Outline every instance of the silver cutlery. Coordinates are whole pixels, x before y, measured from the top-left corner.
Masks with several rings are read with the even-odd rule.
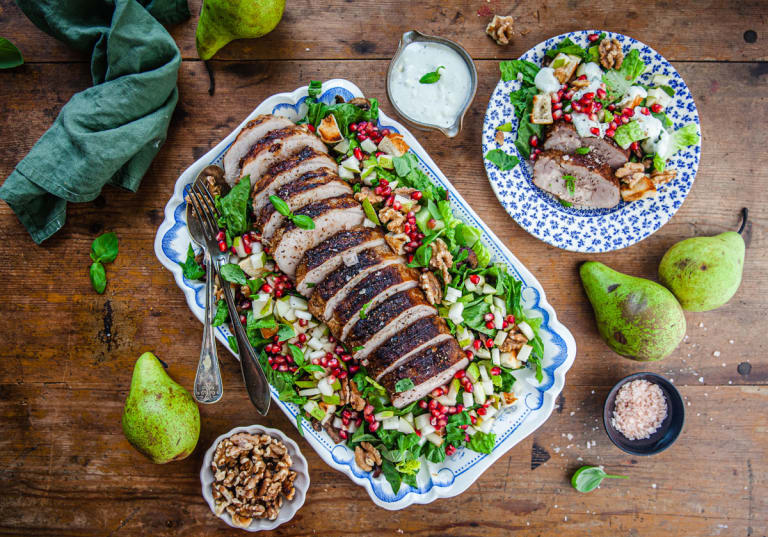
[[[213,197],[206,186],[196,181],[190,190],[190,200],[194,206],[195,212],[201,216],[204,233],[205,242],[212,257],[214,269],[219,276],[219,282],[224,294],[227,304],[232,327],[237,345],[241,368],[245,384],[251,401],[261,415],[267,415],[270,403],[270,391],[268,383],[255,351],[249,341],[234,302],[234,298],[230,284],[221,277],[220,270],[222,265],[226,260],[227,254],[219,251],[216,236],[219,230],[217,222],[219,217]],[[208,166],[209,173],[223,178],[223,170],[215,166]]]

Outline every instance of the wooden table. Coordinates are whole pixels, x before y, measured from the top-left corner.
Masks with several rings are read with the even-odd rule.
[[[201,497],[198,475],[203,453],[215,437],[233,427],[258,421],[285,431],[300,444],[310,463],[312,484],[304,508],[274,535],[639,536],[764,536],[768,530],[768,240],[768,189],[764,164],[768,132],[768,2],[713,0],[650,3],[547,1],[374,2],[292,0],[278,29],[263,39],[235,43],[222,50],[213,63],[217,92],[211,98],[205,65],[197,60],[194,43],[195,18],[171,30],[184,56],[179,78],[180,99],[166,142],[136,195],[108,187],[94,202],[70,206],[66,227],[41,247],[35,245],[6,205],[0,206],[0,253],[5,264],[0,290],[5,299],[0,332],[0,535],[219,535],[235,533],[212,515]],[[170,276],[155,259],[152,246],[163,208],[181,171],[226,135],[266,96],[304,84],[310,79],[349,78],[391,112],[385,91],[385,71],[401,32],[414,28],[460,41],[475,58],[480,77],[479,90],[460,136],[450,141],[434,133],[418,133],[419,140],[478,213],[541,282],[558,315],[576,337],[578,353],[557,408],[546,424],[504,456],[461,496],[391,513],[376,507],[363,490],[324,464],[278,410],[261,420],[248,401],[236,362],[220,347],[225,394],[220,404],[201,407],[202,431],[198,448],[188,460],[155,466],[132,449],[122,435],[120,417],[134,362],[141,352],[151,349],[170,365],[170,374],[188,389],[192,386],[202,330]],[[672,221],[649,239],[622,251],[599,255],[572,254],[547,246],[520,229],[499,206],[487,182],[480,153],[480,131],[486,104],[498,77],[497,60],[516,57],[546,37],[587,26],[627,33],[655,47],[677,67],[694,94],[702,121],[703,156],[693,191]],[[741,289],[728,305],[710,313],[687,314],[688,338],[673,355],[661,363],[640,364],[616,356],[600,341],[576,272],[579,262],[596,258],[623,272],[653,278],[662,253],[679,239],[734,229],[741,206],[750,206],[745,274]],[[18,44],[28,62],[22,67],[0,73],[0,176],[4,178],[49,126],[69,97],[90,85],[88,60],[35,28],[10,0],[0,0],[0,34]],[[683,435],[671,449],[652,458],[630,457],[611,445],[599,422],[604,395],[620,377],[648,369],[673,379],[685,398],[687,418]],[[103,297],[92,291],[88,277],[90,241],[106,229],[120,235],[120,256],[107,269],[109,284]],[[631,477],[584,496],[568,484],[573,469],[591,463]],[[510,47],[500,48],[484,35],[485,9],[515,16],[519,35]],[[192,0],[192,12],[198,13],[201,0]]]

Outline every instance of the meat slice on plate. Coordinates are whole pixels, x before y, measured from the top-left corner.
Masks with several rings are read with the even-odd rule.
[[[556,150],[566,153],[573,153],[579,148],[585,147],[590,148],[590,154],[606,163],[614,169],[620,168],[629,160],[630,151],[621,148],[611,138],[581,137],[572,123],[566,122],[561,120],[553,124],[547,131],[543,146],[543,150]]]
[[[322,168],[304,174],[294,181],[288,183],[279,188],[275,194],[287,203],[292,212],[299,208],[312,202],[322,200],[347,194],[352,196],[353,192],[349,184],[339,178],[335,172],[328,168]],[[269,240],[275,231],[282,223],[285,217],[277,211],[272,203],[266,203],[256,218],[256,225],[262,232],[263,240]]]
[[[352,259],[361,251],[378,246],[385,245],[383,234],[378,228],[360,226],[348,230],[340,231],[305,253],[297,268],[296,275],[297,291],[305,296],[311,296],[316,285],[326,278],[326,276],[347,262]]]
[[[420,319],[436,314],[437,310],[426,300],[421,290],[414,288],[394,294],[377,306],[367,310],[365,318],[358,320],[351,329],[345,341],[349,349],[353,351],[354,359],[365,360],[372,351]]]
[[[428,394],[435,388],[448,383],[457,371],[467,366],[468,360],[455,338],[450,338],[424,348],[409,359],[382,377],[378,382],[391,393],[392,404],[397,408],[402,408]],[[404,379],[410,379],[415,387],[396,394],[397,382]]]
[[[334,159],[325,153],[316,150],[310,147],[305,147],[294,156],[274,164],[259,180],[251,178],[254,214],[259,214],[261,209],[269,203],[269,196],[273,195],[283,186],[297,179],[307,173],[326,168],[334,172],[338,172],[338,166]]]
[[[368,312],[396,293],[418,287],[418,272],[402,264],[393,264],[368,274],[365,278],[350,289],[345,298],[337,305],[327,323],[336,338],[346,341],[350,330],[360,317],[361,309],[364,317]]]
[[[260,115],[253,119],[247,122],[225,154],[223,160],[223,165],[227,182],[231,185],[235,184],[240,175],[242,160],[253,146],[269,132],[275,130],[285,128],[294,125],[290,120],[279,116],[275,116],[271,115]]]
[[[272,165],[296,155],[306,147],[312,148],[319,153],[326,153],[327,149],[324,143],[304,126],[292,126],[268,132],[266,136],[258,140],[251,148],[242,160],[242,168],[240,172],[240,177],[250,176],[252,184],[264,175]]]
[[[578,207],[597,208],[608,208],[616,206],[620,199],[619,183],[611,167],[590,155],[569,155],[557,150],[547,150],[539,154],[534,164],[533,171],[535,185],[561,199]]]
[[[305,215],[313,219],[314,229],[303,229],[295,225],[293,221],[287,220],[278,229],[269,242],[271,254],[280,270],[290,277],[294,278],[297,265],[304,254],[307,250],[314,247],[339,231],[360,225],[364,219],[364,213],[359,203],[352,196],[341,196],[314,202],[293,212],[297,215]]]
[[[383,245],[366,250],[354,255],[334,271],[329,274],[316,288],[309,301],[309,309],[317,318],[324,319],[328,318],[336,306],[358,282],[365,278],[368,274],[392,264],[405,262],[404,258],[393,253],[388,246]]]
[[[434,315],[420,319],[410,325],[384,342],[369,355],[365,364],[368,371],[372,378],[378,380],[402,364],[407,363],[410,358],[429,346],[434,346],[447,339],[454,339],[444,320],[438,316]]]

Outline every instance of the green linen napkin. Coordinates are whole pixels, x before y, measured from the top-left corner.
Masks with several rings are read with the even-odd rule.
[[[91,70],[94,86],[74,95],[63,108],[51,128],[41,137],[0,188],[0,196],[13,209],[36,243],[40,244],[62,227],[65,221],[67,202],[86,202],[95,199],[107,183],[136,191],[142,178],[166,137],[169,122],[178,99],[177,77],[181,59],[178,47],[161,23],[174,24],[190,17],[186,0],[17,0],[17,4],[39,28],[75,48],[91,54]]]

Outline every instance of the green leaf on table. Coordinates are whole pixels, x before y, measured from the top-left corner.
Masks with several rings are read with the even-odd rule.
[[[404,378],[397,381],[395,385],[395,392],[397,393],[404,392],[413,388],[415,383],[409,378]]]
[[[519,159],[515,156],[506,153],[500,149],[492,149],[486,153],[485,158],[503,171],[507,171],[512,169],[519,163]]]
[[[291,215],[290,217],[293,223],[298,227],[302,229],[309,230],[315,229],[315,224],[312,218],[307,215],[300,214],[298,215]]]
[[[0,37],[0,69],[4,69],[13,68],[23,64],[24,62],[22,54],[15,45],[5,38]]]
[[[582,466],[573,474],[571,481],[573,488],[580,492],[589,492],[597,488],[605,478],[620,479],[628,479],[628,476],[613,475],[609,475],[601,468],[593,466]]]
[[[104,267],[101,262],[97,261],[90,266],[90,279],[93,287],[97,293],[101,294],[105,291],[106,283],[106,276]]]
[[[190,243],[188,249],[186,259],[183,263],[181,262],[177,263],[181,266],[184,277],[190,280],[200,280],[205,274],[205,270],[199,265],[195,259],[195,253]]]
[[[113,262],[118,254],[118,240],[117,235],[113,232],[107,232],[94,239],[91,245],[91,259],[95,262],[108,263]]]
[[[432,84],[437,82],[441,78],[441,74],[439,73],[440,69],[445,69],[445,66],[439,66],[435,71],[424,74],[418,81],[422,84]]]
[[[248,231],[248,222],[247,213],[251,184],[249,175],[246,175],[224,196],[217,198],[217,206],[222,214],[218,225],[225,228],[232,237],[240,235]]]
[[[228,264],[222,265],[220,269],[220,274],[223,279],[229,282],[242,286],[247,284],[247,277],[242,269],[237,264],[229,263]]]

